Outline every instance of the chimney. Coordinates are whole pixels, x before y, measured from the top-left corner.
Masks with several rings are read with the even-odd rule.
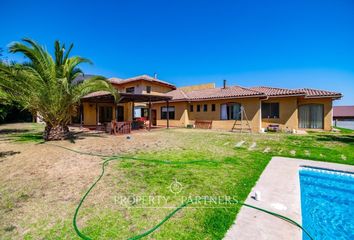
[[[154,79],[157,79],[158,75],[157,73],[154,73]]]
[[[224,79],[223,82],[223,87],[225,90],[226,86],[226,79]]]

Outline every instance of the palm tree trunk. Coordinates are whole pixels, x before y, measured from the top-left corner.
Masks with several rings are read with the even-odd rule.
[[[69,129],[67,125],[60,125],[52,126],[48,124],[46,124],[46,125],[43,136],[44,140],[49,141],[57,140],[61,140],[68,139],[70,135]]]

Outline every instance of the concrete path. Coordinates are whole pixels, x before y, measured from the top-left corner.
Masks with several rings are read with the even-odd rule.
[[[290,218],[301,224],[301,207],[299,173],[300,166],[306,166],[321,167],[331,169],[349,171],[354,172],[354,166],[347,165],[288,158],[278,157],[274,157],[270,162],[247,198],[246,203],[275,212]],[[302,236],[301,230],[287,222],[262,212],[249,208],[243,206],[238,214],[234,224],[228,231],[224,238],[226,240],[249,240],[253,239],[262,240],[282,240],[286,239],[301,240]],[[261,200],[257,201],[252,198],[255,191],[261,192]]]

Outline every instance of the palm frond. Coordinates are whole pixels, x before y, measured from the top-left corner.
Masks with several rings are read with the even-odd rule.
[[[73,112],[83,96],[96,91],[109,91],[114,97],[118,99],[118,91],[103,77],[94,77],[82,82],[73,81],[83,72],[79,67],[82,63],[92,63],[88,59],[77,56],[70,57],[70,53],[74,47],[72,43],[66,52],[65,45],[57,41],[54,44],[54,59],[46,50],[46,49],[31,39],[23,39],[25,44],[17,42],[10,45],[10,52],[15,53],[21,53],[27,57],[29,61],[21,64],[15,63],[8,64],[0,62],[0,91],[6,92],[6,98],[16,102],[24,108],[33,113],[38,113],[48,126],[65,125],[69,123]]]

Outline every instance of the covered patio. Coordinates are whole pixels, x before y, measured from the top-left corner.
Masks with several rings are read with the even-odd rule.
[[[79,119],[79,123],[81,127],[109,132],[112,134],[126,134],[131,132],[131,130],[137,130],[143,128],[147,129],[149,132],[155,125],[156,127],[157,117],[156,110],[152,110],[152,103],[157,102],[165,102],[168,110],[169,108],[169,102],[173,97],[165,95],[122,93],[119,94],[119,99],[115,100],[111,94],[107,92],[95,92],[86,96],[81,99],[81,103],[80,110],[78,115]],[[135,106],[136,102],[140,104],[141,110],[144,114],[138,117],[136,115]],[[169,114],[167,114],[166,128],[169,128]]]

